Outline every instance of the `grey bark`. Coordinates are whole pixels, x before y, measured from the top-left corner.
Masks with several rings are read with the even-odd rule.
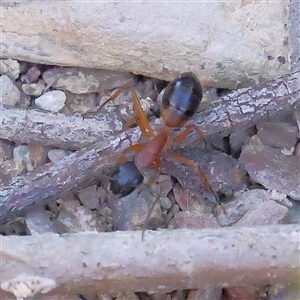
[[[1,236],[1,279],[2,283],[15,277],[20,274],[24,274],[28,276],[37,276],[54,280],[57,288],[51,294],[68,292],[79,293],[87,290],[108,293],[120,291],[140,291],[169,292],[176,289],[196,289],[211,286],[215,287],[234,286],[286,284],[299,282],[299,238],[300,228],[298,224],[283,225],[194,230],[183,229],[168,231],[146,232],[144,241],[141,240],[141,232],[83,233],[68,235],[47,234],[31,236]]]

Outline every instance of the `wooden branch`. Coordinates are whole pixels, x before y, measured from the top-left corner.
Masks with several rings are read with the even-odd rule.
[[[26,109],[2,106],[1,109],[1,125],[0,138],[10,140],[19,143],[39,143],[46,146],[52,146],[65,149],[79,150],[92,144],[97,142],[101,142],[105,145],[108,137],[110,137],[122,129],[123,124],[116,114],[105,112],[106,113],[99,112],[96,118],[85,118],[79,115],[72,116],[59,113],[54,113],[32,109]]]
[[[107,293],[123,291],[142,291],[169,292],[176,289],[195,289],[209,287],[235,286],[285,284],[295,283],[299,282],[299,243],[300,225],[296,224],[284,225],[264,226],[194,230],[182,229],[170,231],[147,231],[143,243],[140,232],[84,233],[59,235],[55,234],[48,234],[29,236],[1,236],[1,284],[22,274],[29,276],[38,276],[54,281],[57,288],[52,293],[63,293],[67,291],[79,293],[85,290]]]
[[[93,143],[97,142],[101,143],[103,148],[107,147],[107,142],[110,137],[114,135],[116,141],[120,139],[120,134],[118,134],[122,127],[122,122],[118,118],[117,114],[105,112],[100,112],[96,119],[85,119],[80,116],[69,116],[47,112],[8,107],[1,107],[1,123],[0,138],[9,140],[20,143],[40,143],[45,145],[68,149],[81,149],[88,146]],[[218,99],[209,104],[205,109],[192,118],[190,122],[195,124],[208,136],[218,133],[228,134],[235,129],[250,127],[260,121],[274,116],[280,112],[284,114],[291,111],[294,103],[299,99],[300,85],[300,71],[276,79],[253,87],[240,89]],[[127,134],[131,135],[132,131],[128,129]],[[154,128],[159,128],[154,123]]]
[[[130,129],[122,133],[98,136],[99,130],[114,120],[103,117],[98,119],[100,123],[88,121],[80,117],[70,117],[59,114],[58,115],[32,110],[27,111],[11,108],[3,108],[1,115],[2,119],[2,127],[0,131],[0,137],[9,139],[14,141],[42,143],[48,145],[58,145],[62,147],[82,147],[91,141],[83,141],[87,136],[102,139],[98,143],[91,145],[87,149],[79,151],[65,158],[60,162],[49,164],[14,179],[10,186],[0,186],[0,225],[26,214],[36,204],[42,205],[52,199],[56,199],[83,187],[93,183],[96,177],[100,176],[104,169],[111,167],[123,150],[139,141],[141,134],[138,128]],[[300,87],[299,72],[293,74],[257,87],[239,90],[216,101],[205,111],[200,112],[191,122],[195,122],[205,132],[209,135],[218,132],[225,134],[241,126],[245,127],[250,126],[267,117],[275,116],[277,112],[286,113],[292,111],[292,106],[298,99]],[[184,145],[190,144],[192,139],[197,139],[196,135],[191,135],[184,141]],[[248,112],[244,107],[248,107]]]

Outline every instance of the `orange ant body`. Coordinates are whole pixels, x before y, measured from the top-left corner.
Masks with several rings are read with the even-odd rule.
[[[170,137],[171,128],[182,127],[186,122],[190,118],[195,114],[202,99],[202,87],[197,77],[192,72],[182,74],[169,83],[164,93],[162,100],[162,115],[166,126],[157,134],[153,131],[141,106],[135,91],[129,82],[124,85],[106,101],[101,105],[100,109],[108,102],[114,100],[125,88],[130,88],[132,94],[134,106],[137,112],[138,117],[137,122],[144,136],[148,141],[143,144],[137,144],[133,145],[124,151],[125,152],[132,150],[136,152],[135,163],[138,168],[150,168],[160,170],[162,165],[161,159],[159,155],[163,150],[177,160],[195,168],[200,172],[200,176],[203,178],[206,188],[210,189],[218,202],[220,201],[211,187],[206,176],[199,166],[192,161],[167,150],[173,143],[179,143],[194,129],[200,137],[205,140],[203,133],[194,125],[187,126],[179,135],[172,139]],[[119,158],[119,162],[123,162],[125,153]]]
[[[169,83],[165,90],[162,100],[162,116],[166,126],[158,133],[154,133],[140,104],[134,88],[128,83],[119,88],[120,89],[101,105],[100,109],[108,102],[113,100],[125,89],[130,88],[132,94],[134,107],[137,112],[137,123],[141,130],[144,137],[148,140],[146,143],[133,145],[126,149],[120,158],[119,163],[124,162],[125,152],[132,150],[136,152],[135,161],[137,168],[150,168],[159,172],[162,166],[162,162],[159,155],[162,151],[166,152],[172,157],[181,162],[193,167],[198,170],[200,175],[204,179],[205,188],[210,190],[213,194],[217,202],[220,204],[218,197],[212,188],[205,174],[197,164],[192,161],[167,150],[173,143],[179,143],[194,129],[200,137],[205,140],[203,133],[194,125],[187,126],[179,135],[172,139],[170,138],[171,128],[179,128],[183,126],[189,118],[195,114],[202,99],[202,87],[197,77],[192,72],[188,72],[182,74]]]

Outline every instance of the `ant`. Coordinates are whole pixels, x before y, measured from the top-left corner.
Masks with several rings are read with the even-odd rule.
[[[202,87],[197,77],[191,72],[187,72],[182,74],[169,83],[166,88],[162,98],[162,117],[165,123],[165,127],[157,133],[153,131],[141,106],[136,93],[130,82],[120,87],[116,93],[115,93],[100,106],[99,110],[110,101],[115,100],[125,89],[129,88],[132,94],[132,99],[137,115],[136,121],[143,135],[148,140],[145,143],[132,145],[124,151],[118,161],[120,165],[124,162],[125,156],[128,151],[132,151],[136,152],[134,159],[135,166],[139,169],[148,168],[155,170],[156,174],[150,182],[152,182],[160,172],[162,167],[162,161],[159,154],[164,152],[173,158],[192,167],[198,171],[205,184],[205,188],[212,192],[218,204],[221,205],[219,199],[210,184],[205,174],[198,165],[190,160],[168,150],[175,143],[180,143],[194,129],[199,137],[206,142],[204,134],[194,125],[189,125],[178,135],[173,138],[169,137],[173,128],[181,128],[195,114],[202,99]],[[138,173],[133,173],[132,178],[138,180]],[[152,209],[151,207],[146,222],[150,215]]]

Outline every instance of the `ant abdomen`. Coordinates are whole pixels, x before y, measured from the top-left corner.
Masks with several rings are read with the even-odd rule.
[[[193,115],[195,114],[202,99],[202,88],[200,83],[197,77],[191,72],[187,72],[182,74],[169,83],[162,98],[162,104],[163,108],[162,115],[167,127],[181,127],[183,123]]]
[[[123,197],[129,194],[134,191],[137,186],[142,183],[144,178],[143,176],[133,161],[126,161],[118,166],[118,167],[113,173],[111,176],[110,183],[111,184],[110,188],[113,193],[117,195],[117,194],[122,196]]]

